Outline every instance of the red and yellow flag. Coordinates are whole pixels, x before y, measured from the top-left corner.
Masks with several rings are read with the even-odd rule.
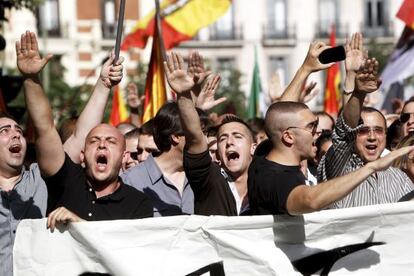
[[[412,29],[414,29],[414,0],[404,0],[397,14],[397,17],[403,21],[406,25]]]
[[[142,121],[144,123],[153,118],[161,107],[166,101],[166,92],[165,77],[163,63],[164,59],[163,54],[163,43],[161,34],[161,30],[159,28],[159,24],[153,24],[154,32],[152,49],[147,75],[145,89],[144,111]]]
[[[112,106],[110,118],[110,122],[109,123],[114,126],[116,126],[121,123],[124,122],[128,121],[129,117],[129,113],[127,109],[123,94],[118,85],[114,88],[114,89],[112,101]]]
[[[214,22],[227,11],[231,4],[231,0],[188,0],[184,1],[170,0],[165,0],[160,3],[161,19],[161,27],[163,31],[163,37],[165,48],[170,49],[179,44],[180,42],[191,39],[200,29]],[[126,36],[122,44],[121,49],[126,50],[131,47],[136,47],[141,48],[145,47],[148,37],[153,35],[155,8],[146,16],[137,22],[131,33]]]
[[[339,86],[340,88],[340,71],[338,63],[336,63],[330,67],[327,72],[326,87],[324,102],[324,108],[325,112],[326,112],[332,116],[336,117],[338,113],[339,109],[340,97],[341,96]],[[335,48],[336,45],[336,41],[335,26],[333,26],[331,31],[330,38],[330,45]]]

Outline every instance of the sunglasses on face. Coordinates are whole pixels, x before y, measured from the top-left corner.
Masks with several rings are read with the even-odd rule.
[[[297,127],[291,126],[293,127],[289,127],[285,130],[294,129],[301,129],[306,131],[310,133],[311,133],[312,136],[316,136],[315,135],[317,131],[318,123],[318,119],[310,123],[305,127]]]
[[[413,115],[414,113],[401,113],[400,117],[400,121],[401,123],[405,123],[408,122],[412,114]]]
[[[383,127],[376,126],[374,127],[364,126],[360,128],[359,127],[358,132],[357,130],[358,135],[365,136],[369,135],[371,132],[375,134],[376,135],[380,136],[385,134],[385,131]]]

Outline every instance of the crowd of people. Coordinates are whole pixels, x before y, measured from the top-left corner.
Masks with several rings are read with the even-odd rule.
[[[40,56],[36,36],[27,30],[16,44],[17,66],[24,79],[24,91],[27,110],[33,122],[35,133],[36,162],[25,166],[27,146],[22,127],[8,114],[0,115],[0,259],[2,275],[12,275],[13,244],[18,223],[22,220],[47,217],[47,226],[52,231],[61,224],[95,220],[137,219],[157,216],[192,215],[221,215],[225,216],[286,214],[293,216],[329,208],[343,208],[396,202],[414,198],[414,136],[410,135],[414,128],[414,100],[407,101],[399,114],[390,122],[379,110],[364,106],[365,97],[379,88],[378,61],[364,50],[362,33],[354,33],[346,44],[344,92],[349,95],[336,121],[328,114],[323,112],[313,113],[303,101],[302,88],[308,76],[314,72],[328,69],[333,63],[323,64],[318,60],[320,53],[330,47],[321,42],[311,43],[305,60],[281,96],[270,105],[264,118],[256,118],[247,122],[232,114],[223,114],[212,121],[209,110],[227,99],[214,99],[220,83],[220,76],[205,69],[202,56],[196,51],[190,52],[186,66],[182,56],[172,51],[164,63],[166,79],[176,95],[176,101],[167,103],[160,109],[155,117],[141,125],[139,118],[140,100],[135,85],[128,86],[132,122],[115,127],[102,123],[105,107],[112,87],[121,81],[123,73],[123,58],[115,59],[114,52],[104,64],[89,101],[79,116],[63,124],[60,130],[56,129],[49,101],[43,90],[39,75],[52,55]]]

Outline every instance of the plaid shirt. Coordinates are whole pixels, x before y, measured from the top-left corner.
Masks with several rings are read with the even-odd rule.
[[[380,171],[371,175],[358,186],[349,194],[342,199],[332,204],[329,208],[335,209],[396,202],[403,196],[414,189],[414,185],[405,173],[396,168],[391,167],[383,171]],[[346,125],[342,113],[338,119],[332,137],[333,144],[321,161],[318,167],[318,179],[320,182],[328,180],[338,176],[345,175],[358,169],[365,165],[361,158],[354,150],[357,132],[361,125],[353,129]]]

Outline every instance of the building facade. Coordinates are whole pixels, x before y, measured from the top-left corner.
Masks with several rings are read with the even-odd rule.
[[[273,74],[278,73],[283,87],[287,85],[303,61],[311,41],[318,39],[328,42],[329,34],[332,23],[336,25],[337,44],[344,44],[346,36],[360,30],[366,38],[375,38],[378,44],[396,42],[404,25],[395,16],[403,0],[233,0],[232,6],[225,15],[212,25],[201,30],[193,40],[182,43],[176,50],[184,55],[188,54],[188,49],[198,49],[205,58],[212,69],[235,67],[242,73],[242,89],[248,96],[253,71],[255,47],[257,51],[263,91],[267,92],[271,84]],[[71,86],[94,82],[99,73],[99,66],[109,50],[114,46],[118,0],[45,0],[45,5],[33,15],[28,11],[13,11],[9,16],[9,23],[4,25],[4,32],[8,44],[3,57],[6,68],[15,68],[14,42],[24,30],[36,28],[39,34],[43,28],[47,30],[47,35],[40,39],[41,48],[60,57],[61,62],[66,69],[65,79]],[[136,21],[154,7],[153,0],[128,0],[125,15],[124,33],[130,32]],[[129,75],[133,75],[138,62],[148,63],[150,46],[145,49],[135,49],[122,54],[127,58],[125,64]],[[324,90],[324,73],[312,74],[311,79],[317,81],[319,90]],[[315,110],[320,109],[323,97],[321,92],[318,97],[309,104]]]

